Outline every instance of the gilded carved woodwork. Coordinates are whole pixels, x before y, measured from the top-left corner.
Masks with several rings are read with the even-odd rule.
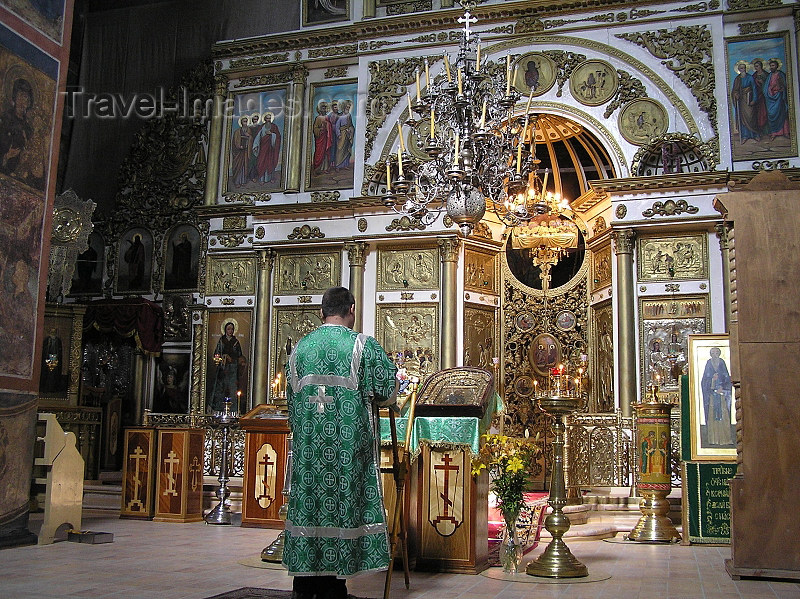
[[[256,287],[256,256],[215,256],[208,257],[207,276],[205,290],[205,295],[251,295],[255,293]]]
[[[719,162],[719,144],[718,137],[714,137],[702,143],[696,136],[684,133],[667,133],[653,138],[634,154],[631,165],[631,174],[642,176],[672,175],[695,172],[712,171]],[[665,156],[665,147],[668,152]],[[668,185],[669,179],[665,178]]]
[[[366,157],[370,156],[378,131],[398,102],[402,98],[408,93],[408,87],[415,83],[417,71],[424,72],[426,57],[407,57],[400,59],[391,59],[369,62],[370,81],[367,93],[366,112],[367,119],[365,148],[364,153]],[[427,57],[430,65],[441,59],[439,56]]]
[[[386,232],[395,231],[403,231],[424,230],[428,227],[418,218],[413,218],[405,215],[401,217],[393,219],[390,224],[385,227]]]
[[[274,295],[292,295],[314,293],[322,293],[330,287],[339,285],[341,280],[341,254],[338,252],[306,253],[278,253],[277,258],[276,271],[274,285]]]
[[[343,78],[347,76],[348,70],[347,66],[340,66],[338,67],[330,67],[325,70],[323,77],[326,79]]]
[[[442,262],[457,262],[460,248],[462,243],[459,238],[449,237],[438,240],[440,258]]]
[[[149,229],[165,231],[173,225],[186,219],[187,213],[203,203],[206,172],[207,117],[204,109],[211,104],[212,90],[214,82],[211,62],[203,62],[185,76],[177,87],[166,95],[167,105],[200,108],[197,114],[184,115],[177,111],[164,110],[163,117],[148,120],[136,135],[130,150],[120,169],[120,190],[115,200],[115,209],[108,222],[104,236],[107,240],[116,238],[128,227],[131,220],[138,217],[145,218]],[[185,97],[177,95],[185,90]]]
[[[93,229],[92,218],[96,204],[90,200],[82,201],[71,189],[55,197],[52,221],[52,228],[47,281],[47,298],[54,302],[59,296],[67,296],[70,292],[75,268],[78,255],[89,248],[88,239]]]
[[[638,271],[638,280],[644,282],[696,279],[705,279],[708,275],[708,257],[707,238],[704,233],[664,237],[660,236],[642,236],[638,241],[638,253],[637,257]]]
[[[714,96],[715,80],[713,65],[713,41],[711,32],[707,25],[681,26],[673,30],[662,29],[657,31],[615,34],[615,37],[629,41],[645,48],[656,58],[662,59],[662,64],[677,75],[680,80],[687,86],[698,101],[699,106],[708,116],[714,131],[718,131],[716,100]]]
[[[382,291],[413,289],[438,289],[440,271],[437,252],[435,248],[404,249],[392,248],[381,248],[378,253],[378,273],[377,290]]]
[[[223,230],[229,231],[230,230],[239,230],[247,228],[247,216],[229,216],[223,218]]]
[[[279,62],[287,62],[289,59],[289,52],[263,56],[259,56],[250,58],[232,59],[229,63],[228,68],[232,70],[256,67],[265,66]]]
[[[392,356],[402,353],[405,357],[404,368],[418,372],[422,379],[439,369],[439,304],[409,303],[407,304],[380,304],[376,306],[376,338],[384,349]]]
[[[263,192],[248,192],[244,193],[229,193],[224,195],[223,198],[224,202],[238,204],[253,205],[258,202],[269,202],[272,198],[271,193]]]
[[[757,33],[765,33],[768,31],[769,23],[768,19],[767,20],[749,23],[742,23],[738,24],[739,31],[739,35],[747,35]]]
[[[366,263],[366,257],[368,250],[368,246],[366,242],[354,242],[345,244],[345,249],[347,253],[350,266],[364,267]]]
[[[348,44],[346,45],[342,45],[324,48],[313,48],[308,51],[308,58],[318,58],[325,57],[354,55],[358,52],[358,48],[357,44]]]
[[[313,203],[338,201],[341,195],[339,191],[319,191],[311,193],[311,202]]]
[[[236,89],[260,86],[264,86],[290,82],[305,82],[308,75],[308,71],[304,65],[296,65],[287,70],[279,72],[252,76],[244,77],[232,86]]]
[[[294,228],[292,232],[286,238],[290,240],[304,240],[320,238],[324,238],[325,234],[321,231],[319,227],[312,227],[308,225],[302,225],[302,226]]]
[[[247,238],[247,233],[222,232],[215,234],[211,241],[212,247],[218,243],[222,246],[230,249],[238,247],[244,244]]]
[[[611,237],[614,242],[614,250],[616,255],[625,254],[632,254],[634,249],[636,234],[632,229],[623,229],[621,230],[612,231]],[[619,205],[623,207],[625,205]]]
[[[651,208],[647,209],[642,212],[642,216],[649,218],[657,215],[662,216],[670,216],[679,215],[684,213],[689,214],[696,214],[699,210],[698,206],[689,205],[686,200],[674,200],[670,199],[663,202],[659,201],[654,202]]]
[[[464,272],[465,276],[464,283],[465,289],[481,293],[496,294],[498,292],[496,258],[496,254],[492,252],[482,251],[469,247],[465,248],[464,263]]]
[[[497,347],[496,316],[496,310],[492,308],[474,305],[464,305],[464,346],[463,365],[493,370],[493,358],[499,356],[499,351]],[[500,374],[494,370],[495,375]]]
[[[727,2],[729,10],[741,10],[762,9],[771,6],[779,6],[783,4],[782,0],[729,0]]]
[[[390,16],[395,16],[433,10],[433,5],[432,0],[412,0],[409,1],[391,4],[386,7],[387,15]]]

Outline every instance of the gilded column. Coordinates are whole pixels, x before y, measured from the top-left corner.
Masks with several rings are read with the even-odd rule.
[[[204,202],[206,206],[214,205],[216,202],[219,185],[221,154],[223,130],[226,115],[224,104],[227,93],[228,78],[223,75],[216,75],[215,80],[213,103],[213,110],[209,135],[207,166],[204,196]]]
[[[441,328],[441,369],[457,367],[457,336],[458,332],[457,325],[457,270],[459,253],[461,242],[457,237],[442,239],[438,240],[442,269],[441,308],[442,323]]]
[[[191,379],[191,388],[190,401],[191,405],[190,414],[195,415],[201,415],[203,411],[202,403],[203,391],[201,387],[203,379],[202,372],[202,368],[205,357],[205,352],[203,346],[203,334],[204,328],[203,324],[199,323],[193,325]]]
[[[271,304],[271,292],[270,279],[274,264],[275,254],[273,249],[258,250],[257,261],[258,272],[257,285],[257,297],[254,357],[254,369],[252,399],[250,407],[267,403],[267,393],[269,385],[269,365],[268,361],[269,351],[269,312]]]
[[[454,0],[441,0],[441,8],[452,8],[454,5]]]
[[[715,226],[720,246],[722,265],[722,289],[724,305],[725,331],[730,332],[730,324],[732,319],[731,308],[731,290],[730,286],[731,280],[729,243],[729,232],[731,227],[730,223],[724,222]]]
[[[366,256],[368,249],[367,242],[353,242],[345,245],[350,266],[349,281],[349,288],[355,297],[356,306],[354,330],[360,332],[362,331],[364,300],[364,280]]]
[[[376,14],[376,0],[364,0],[363,5],[363,18],[374,18]]]
[[[300,191],[302,172],[302,151],[303,147],[302,132],[302,124],[305,88],[305,82],[309,72],[303,65],[295,67],[292,71],[292,79],[291,94],[287,104],[289,133],[287,142],[288,152],[288,164],[286,180],[286,193],[296,193]]]
[[[615,245],[616,263],[617,274],[616,279],[617,314],[619,337],[618,353],[619,361],[619,405],[624,417],[632,417],[632,407],[636,400],[637,395],[636,358],[636,340],[635,329],[633,251],[635,243],[635,233],[631,228],[617,231],[613,231],[611,235]]]

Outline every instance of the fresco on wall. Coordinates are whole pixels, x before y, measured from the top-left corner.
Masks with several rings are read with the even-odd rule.
[[[0,25],[0,83],[2,91],[0,114],[0,279],[4,300],[0,305],[0,375],[30,379],[33,375],[34,341],[38,303],[38,282],[41,260],[44,210],[46,205],[45,193],[52,136],[52,121],[58,65],[55,61],[6,28]]]
[[[4,6],[45,35],[59,43],[62,43],[65,6],[65,0],[1,0],[0,4]]]

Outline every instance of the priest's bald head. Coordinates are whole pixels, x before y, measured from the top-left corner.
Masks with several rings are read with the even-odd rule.
[[[322,297],[321,315],[324,323],[329,324],[341,324],[351,329],[355,322],[355,298],[348,288],[340,287],[333,287],[326,290]]]

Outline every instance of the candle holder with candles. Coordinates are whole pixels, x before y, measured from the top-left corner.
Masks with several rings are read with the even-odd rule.
[[[229,438],[231,429],[237,427],[239,419],[237,411],[232,410],[231,397],[225,397],[223,411],[215,413],[210,422],[211,427],[221,429],[222,433],[220,463],[218,480],[219,486],[215,494],[220,502],[203,518],[207,523],[212,524],[227,525],[231,524],[231,511],[228,502],[230,491],[228,487],[229,477],[228,472],[229,468],[230,444]],[[241,399],[241,390],[237,394],[237,399]]]

